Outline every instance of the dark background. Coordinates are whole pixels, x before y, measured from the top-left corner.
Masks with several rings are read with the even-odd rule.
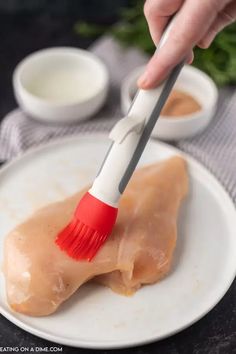
[[[0,120],[12,109],[17,106],[13,96],[11,81],[13,69],[20,60],[28,54],[39,49],[52,46],[75,46],[86,48],[91,44],[91,39],[84,39],[75,34],[73,27],[76,20],[81,19],[98,23],[114,23],[119,17],[120,8],[131,3],[127,0],[55,0],[0,0],[0,105]],[[236,353],[236,289],[235,284],[216,307],[200,321],[184,331],[168,339],[142,347],[117,351],[103,351],[100,353],[143,354],[155,353],[166,354],[231,354]],[[29,334],[13,325],[0,315],[0,346],[48,347],[53,344]],[[64,347],[63,353],[79,353],[83,354],[94,353],[96,351]]]

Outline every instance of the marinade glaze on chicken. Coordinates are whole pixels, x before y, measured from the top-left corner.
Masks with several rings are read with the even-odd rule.
[[[54,242],[56,235],[70,220],[77,204],[84,191],[57,203],[45,207],[38,211],[22,224],[18,226],[6,237],[4,253],[4,270],[8,303],[15,311],[34,316],[41,316],[48,315],[54,312],[62,302],[66,301],[81,285],[92,278],[96,281],[109,287],[115,292],[128,295],[133,293],[144,284],[154,283],[167,274],[170,268],[177,235],[176,223],[178,211],[181,203],[188,190],[188,180],[186,164],[182,157],[174,157],[169,159],[137,170],[128,185],[120,201],[118,219],[112,234],[92,262],[79,262],[72,259],[59,249]]]

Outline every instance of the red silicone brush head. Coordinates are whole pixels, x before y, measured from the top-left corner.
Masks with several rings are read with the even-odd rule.
[[[80,201],[78,205],[72,220],[58,235],[55,241],[57,245],[71,257],[77,260],[91,260],[96,254],[111,233],[117,217],[118,209],[102,202],[87,192]]]

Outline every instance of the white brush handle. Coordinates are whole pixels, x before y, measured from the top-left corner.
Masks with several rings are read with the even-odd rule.
[[[127,116],[119,121],[111,131],[110,137],[113,141],[101,168],[89,192],[98,199],[109,205],[116,207],[119,200],[140,158],[163,107],[184,63],[177,65],[169,76],[162,85],[155,89],[147,90],[139,90],[134,99]],[[157,49],[158,51],[166,40],[173,22],[173,19],[164,34]]]

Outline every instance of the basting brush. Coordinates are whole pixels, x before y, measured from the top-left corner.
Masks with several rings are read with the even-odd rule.
[[[111,233],[116,221],[118,210],[118,202],[128,183],[134,171],[153,130],[162,109],[185,62],[182,62],[174,68],[169,76],[161,86],[155,89],[149,90],[138,90],[126,117],[120,120],[111,131],[109,136],[112,142],[98,174],[90,190],[81,199],[76,209],[72,220],[57,236],[55,243],[71,257],[77,260],[86,260],[91,261]],[[169,24],[157,48],[157,52],[166,40],[171,26]]]

